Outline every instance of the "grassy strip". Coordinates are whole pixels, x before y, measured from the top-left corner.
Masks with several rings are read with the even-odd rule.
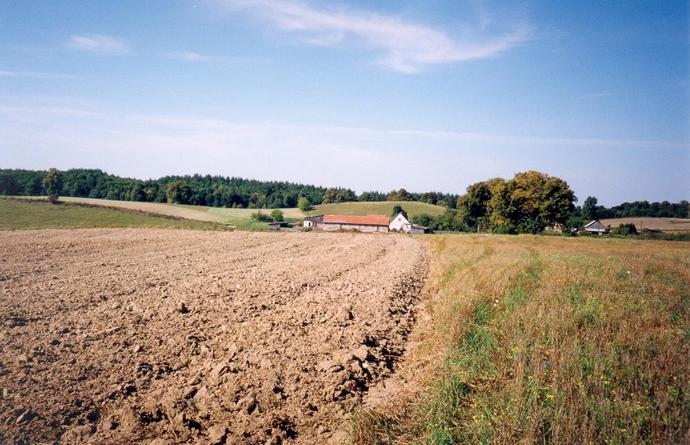
[[[349,202],[334,204],[324,204],[315,206],[314,209],[308,212],[309,215],[334,214],[361,215],[374,214],[391,215],[393,209],[396,205],[400,205],[407,213],[411,217],[416,215],[427,214],[435,216],[443,214],[447,209],[444,207],[417,201],[382,201],[378,202]]]
[[[223,230],[224,226],[214,223],[179,219],[135,211],[131,211],[93,206],[88,206],[64,203],[56,205],[43,201],[35,201],[15,199],[0,199],[0,230],[42,229],[53,228],[98,228],[135,227],[210,230]]]
[[[423,388],[411,396],[356,415],[353,422],[352,443],[431,444],[472,443],[532,443],[555,444],[584,443],[682,443],[690,441],[690,302],[690,251],[687,244],[649,241],[576,239],[535,237],[442,236],[432,238],[433,263],[431,280],[439,286],[430,310],[434,329],[426,337],[419,363],[430,362],[430,351],[443,350],[431,370],[421,367],[417,374],[428,372],[433,376],[422,381]]]

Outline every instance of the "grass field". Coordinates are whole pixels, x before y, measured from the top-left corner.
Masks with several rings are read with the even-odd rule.
[[[225,208],[187,205],[176,205],[173,207],[179,207],[205,213],[223,223],[232,225],[240,229],[249,230],[264,230],[268,228],[267,223],[254,220],[251,218],[252,214],[259,212],[270,214],[273,209],[254,209],[232,208]],[[305,214],[297,208],[282,208],[281,210],[288,221],[300,221],[304,218]],[[159,204],[162,205],[170,205],[166,204]]]
[[[253,220],[250,215],[260,211],[269,214],[272,209],[254,209],[220,208],[214,207],[160,203],[125,201],[71,197],[60,197],[60,201],[70,203],[138,211],[191,220],[233,225],[239,229],[254,230],[266,230],[268,227],[266,223]],[[394,205],[400,205],[411,216],[422,214],[439,215],[446,211],[444,207],[419,202],[401,201],[387,201],[383,202],[352,202],[337,204],[328,204],[316,206],[306,214],[297,208],[285,208],[281,209],[286,219],[293,221],[299,221],[307,215],[334,214],[362,215],[371,214],[391,215]],[[14,197],[18,199],[45,200],[45,197]]]
[[[381,202],[349,202],[337,204],[327,204],[315,206],[313,210],[307,213],[311,215],[331,214],[358,215],[377,214],[390,216],[395,205],[399,205],[411,216],[422,214],[439,215],[445,212],[446,208],[439,206],[422,202],[404,201],[385,201]]]
[[[679,242],[585,239],[552,237],[455,235],[427,237],[432,254],[428,314],[416,327],[411,339],[415,345],[399,373],[410,376],[406,386],[408,391],[354,417],[350,438],[356,444],[538,443],[543,444],[600,443],[605,444],[690,443],[690,243]]]
[[[57,228],[136,227],[190,229],[202,229],[207,230],[224,228],[217,223],[165,217],[129,210],[122,210],[91,206],[83,206],[69,203],[54,205],[44,201],[11,199],[0,199],[0,230]]]
[[[631,223],[635,225],[637,230],[641,231],[644,229],[657,230],[669,233],[690,233],[690,219],[674,218],[633,217],[627,218],[600,219],[600,222],[605,226],[610,226],[613,228],[617,227],[621,224],[627,224]]]

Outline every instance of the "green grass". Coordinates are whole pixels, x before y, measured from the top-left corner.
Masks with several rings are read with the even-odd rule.
[[[421,202],[411,201],[384,201],[380,202],[349,202],[337,204],[326,204],[315,206],[313,210],[308,215],[334,214],[339,215],[360,215],[377,214],[390,216],[393,210],[394,206],[399,205],[407,212],[409,217],[422,214],[437,215],[443,214],[447,209],[444,207]]]
[[[99,228],[134,227],[216,230],[223,229],[222,225],[214,223],[170,218],[140,212],[63,203],[55,205],[43,201],[11,199],[0,199],[0,230],[42,229],[55,228]]]
[[[228,224],[242,230],[268,230],[268,224],[251,218],[252,214],[260,212],[270,215],[272,209],[256,209],[234,208],[215,207],[188,205],[175,205],[175,206],[207,213],[211,215],[217,216],[219,221],[224,224]],[[286,221],[295,223],[300,221],[307,215],[297,208],[281,208]]]
[[[204,212],[230,220],[245,219],[250,218],[252,214],[260,211],[269,214],[274,209],[257,209],[235,208],[215,207],[188,205],[176,205],[178,206]],[[297,208],[280,208],[286,218],[293,219],[302,219],[305,215],[302,211]]]
[[[65,197],[60,197],[61,201],[68,204],[77,204],[89,206],[102,206],[107,208],[138,211],[153,215],[159,214],[164,217],[183,218],[187,220],[208,221],[226,225],[231,225],[244,230],[268,230],[268,225],[264,222],[257,221],[251,218],[252,214],[260,211],[269,215],[272,209],[258,209],[224,208],[190,205],[182,205],[162,203],[119,201],[100,199]],[[374,214],[381,214],[390,216],[395,205],[400,205],[411,216],[422,214],[441,215],[446,209],[442,207],[426,203],[405,201],[386,201],[384,202],[354,202],[320,205],[306,213],[296,208],[280,208],[288,222],[299,223],[306,215],[333,214],[361,215]],[[21,199],[43,201],[46,197],[15,197]]]
[[[418,377],[407,385],[424,389],[392,399],[375,409],[360,413],[352,419],[352,443],[438,444],[475,443],[604,444],[687,443],[690,420],[690,244],[678,242],[587,239],[523,236],[444,235],[427,237],[431,254],[429,322],[416,328],[425,333],[406,363],[406,375]]]

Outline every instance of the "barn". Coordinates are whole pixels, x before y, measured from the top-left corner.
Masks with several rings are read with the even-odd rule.
[[[384,215],[324,215],[322,221],[316,224],[318,228],[331,231],[340,230],[352,230],[364,232],[389,232],[389,217]]]
[[[584,226],[584,230],[587,232],[599,235],[604,235],[607,231],[606,227],[598,220],[593,220]]]

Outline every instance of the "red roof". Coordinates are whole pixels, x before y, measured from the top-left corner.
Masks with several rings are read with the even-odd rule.
[[[367,215],[363,216],[347,215],[324,215],[323,223],[340,224],[361,225],[384,226],[389,226],[389,217],[384,215]]]

